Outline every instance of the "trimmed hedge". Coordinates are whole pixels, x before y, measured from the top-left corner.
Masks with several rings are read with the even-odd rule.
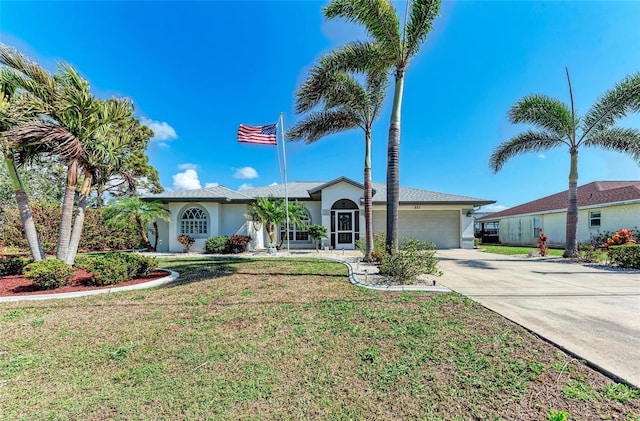
[[[56,259],[46,259],[31,263],[24,267],[24,274],[25,278],[29,279],[33,282],[37,289],[45,290],[59,288],[71,284],[75,275],[75,271],[72,267],[61,261]]]
[[[153,258],[134,253],[119,252],[95,256],[79,256],[76,258],[75,267],[90,272],[92,276],[90,282],[91,285],[102,286],[115,284],[137,278],[146,276],[157,267],[157,261]]]
[[[246,251],[247,246],[251,240],[251,237],[244,235],[235,235],[228,237],[221,235],[208,238],[205,243],[205,252],[209,254],[218,254],[241,253]]]
[[[611,246],[608,250],[608,255],[610,263],[619,267],[640,269],[640,245],[636,244],[625,244],[627,245]]]

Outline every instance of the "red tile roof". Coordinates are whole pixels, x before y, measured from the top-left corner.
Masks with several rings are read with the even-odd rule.
[[[640,200],[640,181],[597,181],[578,187],[578,207],[582,207],[633,200]],[[566,209],[568,205],[568,190],[523,204],[498,212],[487,215],[478,220],[492,220],[504,217],[543,212],[554,210]]]

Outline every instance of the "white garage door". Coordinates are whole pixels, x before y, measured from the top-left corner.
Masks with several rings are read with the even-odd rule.
[[[456,248],[460,248],[460,215],[459,211],[412,211],[408,210],[404,211],[400,210],[399,215],[398,238],[413,237],[435,243],[437,249]],[[374,212],[374,232],[386,231],[386,212]]]

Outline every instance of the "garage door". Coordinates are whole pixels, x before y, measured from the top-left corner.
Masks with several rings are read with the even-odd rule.
[[[398,238],[413,237],[435,243],[437,249],[456,248],[460,248],[460,215],[459,211],[420,211],[400,210],[399,215]],[[386,231],[386,212],[374,212],[374,232],[382,232]]]

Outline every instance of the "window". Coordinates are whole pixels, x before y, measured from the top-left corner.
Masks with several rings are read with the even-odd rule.
[[[193,207],[185,210],[180,221],[180,234],[199,234],[206,235],[208,232],[208,219],[204,209]]]
[[[300,219],[306,226],[298,228],[295,225],[291,224],[289,228],[289,241],[309,241],[310,239],[309,234],[306,227],[311,224],[311,219],[308,213],[305,208],[305,215]],[[285,239],[285,231],[286,227],[284,225],[280,227],[280,238],[281,240]]]
[[[601,212],[599,211],[591,211],[593,212],[589,212],[589,226],[591,227],[595,227],[599,228],[601,225]]]
[[[542,229],[541,218],[537,217],[533,217],[533,238],[538,238],[538,237],[540,234],[539,229]]]

